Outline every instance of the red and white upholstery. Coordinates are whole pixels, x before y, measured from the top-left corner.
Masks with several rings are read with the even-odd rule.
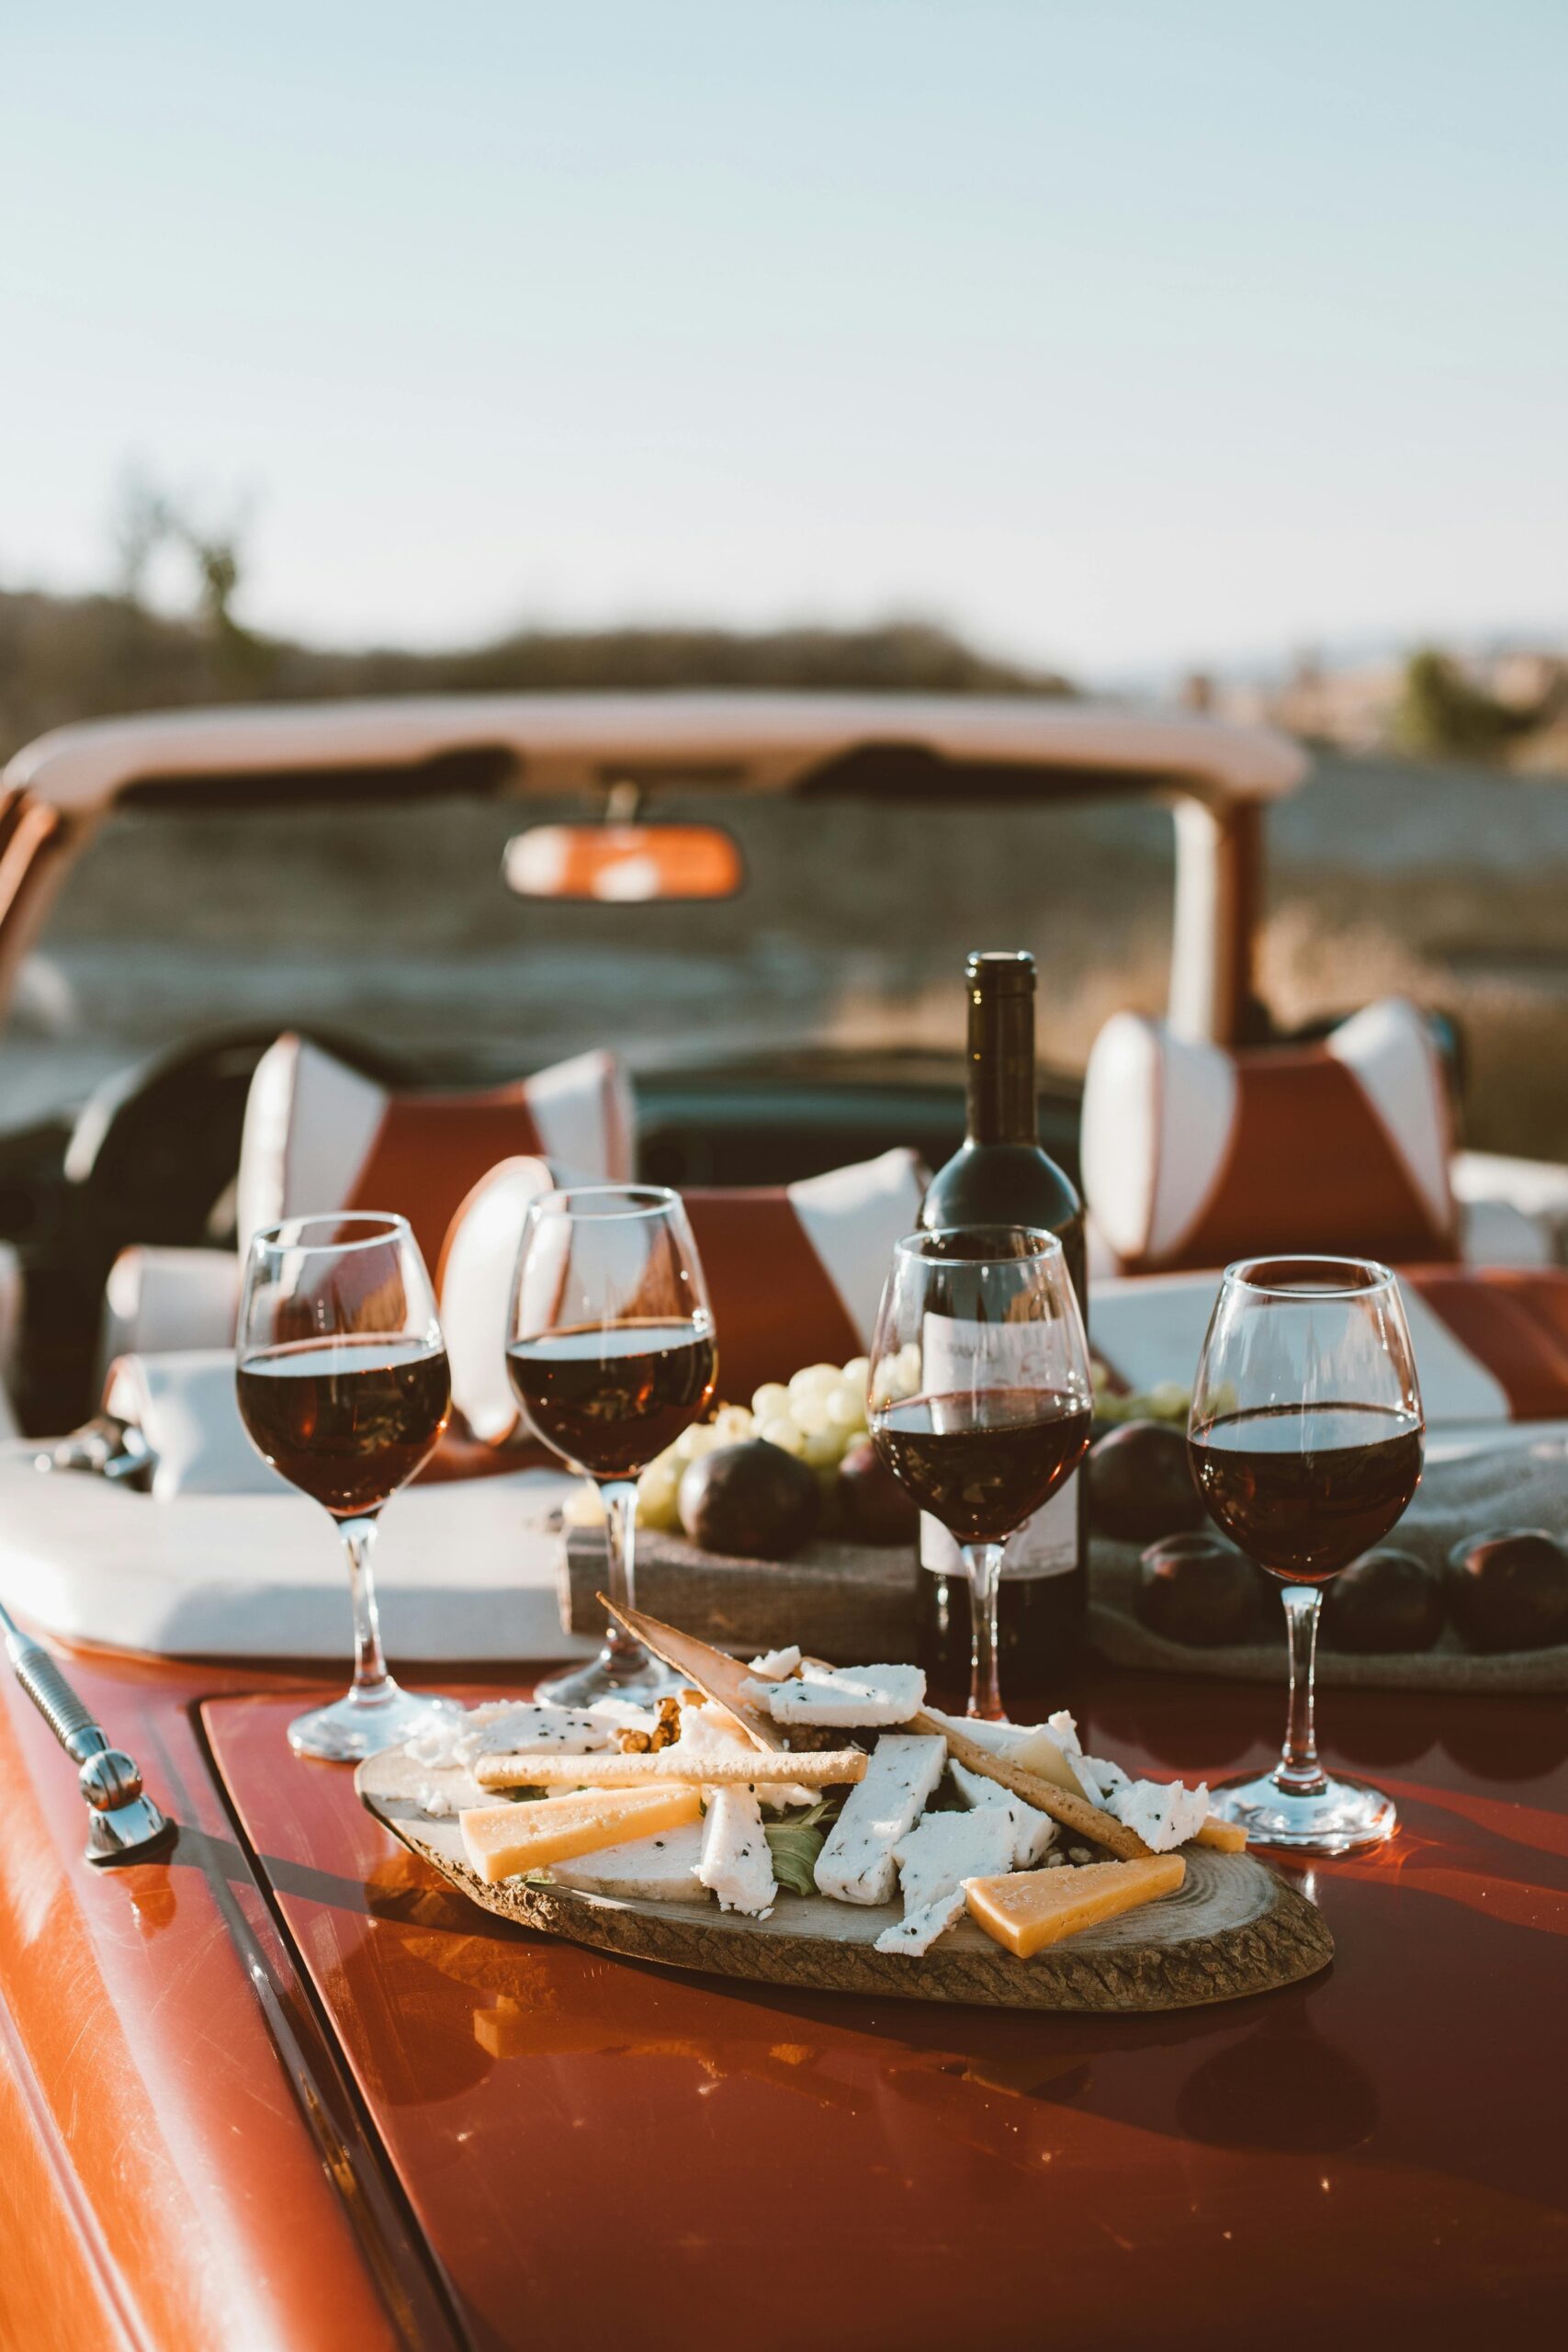
[[[121,1355],[221,1347],[232,1341],[244,1255],[255,1228],[285,1216],[361,1207],[405,1214],[433,1269],[452,1216],[479,1178],[509,1153],[547,1154],[578,1182],[624,1182],[631,1172],[636,1139],[631,1093],[613,1055],[587,1053],[505,1088],[484,1093],[395,1095],[306,1041],[286,1034],[261,1057],[247,1099],[237,1192],[238,1252],[132,1245],[120,1252],[107,1278],[99,1363],[105,1369]]]
[[[1440,1265],[1402,1269],[1399,1276],[1428,1426],[1568,1419],[1568,1272],[1562,1269],[1472,1268]],[[1124,1386],[1144,1394],[1165,1381],[1190,1387],[1216,1295],[1217,1276],[1211,1271],[1098,1283],[1091,1287],[1090,1319],[1093,1351]]]
[[[1392,998],[1364,1009],[1318,1043],[1238,1052],[1177,1038],[1162,1024],[1128,1012],[1112,1017],[1096,1040],[1086,1076],[1081,1150],[1086,1198],[1099,1241],[1123,1273],[1222,1265],[1238,1256],[1276,1250],[1357,1254],[1389,1261],[1439,1262],[1459,1255],[1459,1220],[1450,1182],[1452,1118],[1446,1073],[1425,1018],[1412,1004]]]
[[[784,1379],[811,1361],[847,1362],[867,1348],[893,1247],[917,1224],[925,1174],[915,1153],[897,1148],[878,1158],[774,1190],[698,1190],[683,1194],[706,1279],[717,1338],[721,1397],[743,1404],[765,1380]],[[475,1433],[499,1444],[517,1420],[503,1355],[512,1273],[528,1202],[549,1184],[548,1171],[536,1158],[513,1158],[492,1170],[471,1192],[454,1219],[442,1254],[439,1290],[457,1402]]]
[[[238,1226],[242,1257],[254,1230],[285,1216],[334,1209],[376,1208],[404,1214],[432,1264],[459,1204],[486,1170],[509,1155],[542,1156],[573,1170],[581,1181],[622,1182],[632,1174],[634,1129],[630,1092],[613,1055],[588,1053],[499,1090],[464,1094],[394,1094],[299,1036],[284,1035],[262,1058],[253,1079],[244,1121],[238,1189]]]

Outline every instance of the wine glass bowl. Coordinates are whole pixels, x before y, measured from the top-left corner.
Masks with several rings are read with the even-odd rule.
[[[700,1261],[680,1196],[661,1187],[582,1186],[546,1193],[528,1206],[515,1267],[508,1324],[507,1364],[512,1388],[528,1425],[552,1452],[599,1486],[605,1502],[608,1596],[619,1607],[635,1603],[635,1530],[637,1475],[705,1410],[716,1385],[716,1348]],[[540,1686],[541,1697],[581,1707],[607,1696],[643,1699],[671,1687],[665,1672],[614,1618],[599,1658],[588,1667]]]
[[[1243,1825],[1256,1840],[1312,1856],[1348,1852],[1386,1840],[1396,1825],[1393,1800],[1361,1782],[1326,1776],[1317,1758],[1314,1722],[1314,1665],[1321,1588],[1389,1532],[1408,1507],[1421,1476],[1424,1425],[1412,1346],[1395,1277],[1377,1261],[1278,1256],[1237,1262],[1224,1272],[1201,1358],[1189,1425],[1190,1459],[1198,1490],[1216,1525],[1280,1584],[1290,1638],[1291,1704],[1285,1748],[1275,1772],[1226,1784],[1216,1795],[1216,1810]]]
[[[998,1653],[998,1591],[1005,1543],[1057,1489],[1083,1458],[1090,1438],[1092,1399],[1085,1334],[1060,1240],[1049,1232],[1017,1227],[969,1227],[919,1233],[899,1243],[885,1290],[870,1357],[867,1417],[873,1441],[887,1469],[918,1504],[945,1526],[956,1540],[971,1588],[971,1713],[1002,1720]]]
[[[354,1760],[426,1729],[446,1704],[403,1692],[385,1668],[370,1560],[378,1513],[432,1454],[451,1416],[448,1363],[427,1272],[405,1219],[391,1215],[359,1213],[293,1218],[258,1231],[249,1251],[238,1327],[235,1394],[251,1443],[278,1474],[325,1509],[340,1527],[347,1556],[355,1639],[355,1679],[347,1697],[291,1724],[288,1739],[298,1753],[335,1760]]]

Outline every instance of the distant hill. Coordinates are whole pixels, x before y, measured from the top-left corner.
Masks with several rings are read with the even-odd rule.
[[[692,688],[761,688],[1062,695],[1072,691],[1064,678],[994,660],[933,624],[897,620],[862,629],[796,628],[751,634],[711,628],[629,628],[600,631],[524,630],[470,649],[434,653],[389,647],[343,652],[254,634],[227,620],[170,618],[123,597],[102,594],[68,598],[30,591],[0,591],[0,760],[50,727],[80,718],[137,710],[239,702],[443,692]]]

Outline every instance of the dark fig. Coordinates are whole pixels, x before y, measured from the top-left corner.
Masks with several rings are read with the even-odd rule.
[[[1088,1457],[1090,1517],[1096,1531],[1113,1539],[1145,1544],[1157,1537],[1201,1527],[1204,1517],[1203,1505],[1191,1477],[1185,1434],[1168,1424],[1143,1419],[1111,1429],[1094,1442]]]
[[[1258,1635],[1258,1590],[1251,1561],[1215,1534],[1201,1532],[1168,1535],[1144,1551],[1139,1566],[1136,1609],[1140,1621],[1152,1631],[1171,1640],[1193,1646],[1211,1647],[1252,1641]]]
[[[851,1445],[840,1466],[836,1490],[842,1532],[852,1540],[874,1545],[913,1544],[919,1534],[919,1509],[892,1474],[868,1438]]]
[[[1383,1655],[1429,1650],[1439,1636],[1445,1619],[1445,1600],[1440,1579],[1410,1553],[1382,1547],[1362,1555],[1324,1588],[1320,1633],[1326,1646],[1344,1652]]]
[[[1449,1556],[1446,1584],[1454,1622],[1470,1648],[1484,1652],[1530,1650],[1568,1642],[1568,1550],[1548,1532],[1536,1530],[1491,1530],[1456,1544]]]
[[[678,1506],[682,1525],[691,1540],[708,1551],[760,1558],[785,1558],[796,1551],[813,1532],[820,1510],[818,1478],[804,1462],[765,1441],[755,1439],[713,1449],[687,1466],[679,1484]]]

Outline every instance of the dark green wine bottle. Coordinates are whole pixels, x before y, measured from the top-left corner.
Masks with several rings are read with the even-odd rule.
[[[1088,1327],[1083,1207],[1075,1185],[1040,1145],[1034,1042],[1036,975],[1032,956],[1021,952],[985,952],[968,957],[967,1107],[965,1141],[932,1180],[919,1218],[926,1229],[991,1225],[1025,1226],[1051,1230],[1058,1236]],[[1077,1658],[1087,1603],[1087,1481],[1081,1470],[1010,1544],[1003,1568],[998,1621],[1001,1689],[1014,1719],[1060,1703],[1060,1681]],[[930,1519],[923,1523],[918,1617],[919,1657],[936,1703],[963,1712],[969,1687],[970,1632],[967,1583],[950,1537]]]

